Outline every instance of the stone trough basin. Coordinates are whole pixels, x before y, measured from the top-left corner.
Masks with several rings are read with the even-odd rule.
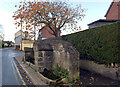
[[[67,78],[61,78],[57,76],[53,75],[52,76],[51,78],[50,75],[49,76],[49,78],[47,73],[46,75],[47,72],[51,72],[48,74],[52,74],[54,73],[50,73],[52,72],[46,70],[46,71],[39,73],[41,72],[37,72],[37,74],[38,74],[40,79],[45,83],[50,85],[52,83],[58,83],[56,84],[64,83],[68,83],[68,82]],[[34,71],[35,69],[35,65],[29,62],[26,62],[26,64],[30,66]],[[53,78],[52,79],[52,77],[53,77]]]

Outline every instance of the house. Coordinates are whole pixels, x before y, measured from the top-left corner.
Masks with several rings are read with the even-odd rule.
[[[20,43],[20,47],[23,52],[25,47],[28,47],[28,48],[33,48],[33,43],[35,42],[35,40],[22,40],[22,43]],[[23,44],[21,45],[21,44]],[[22,47],[21,47],[22,46]]]
[[[8,42],[9,43],[8,41],[4,41],[4,47],[8,47],[9,46]]]
[[[39,37],[41,37],[43,39],[54,37],[56,37],[50,33],[53,33],[51,29],[47,26],[45,26],[43,27],[39,30]],[[60,36],[61,32],[62,31],[58,31],[58,36]]]
[[[120,4],[120,0],[119,1],[119,2],[118,2],[114,0],[111,4],[105,16],[106,18],[106,20],[120,20]]]
[[[120,21],[120,20],[108,20],[104,19],[100,19],[98,20],[93,22],[89,24],[88,23],[89,29],[92,28],[98,27],[104,25],[112,23],[119,21]]]
[[[19,30],[19,31],[15,33],[15,40],[14,38],[15,42],[15,49],[20,49],[20,44],[22,40],[22,38],[26,37],[25,36],[25,33],[23,31]]]
[[[15,44],[11,41],[3,41],[2,43],[2,47],[13,47],[14,45]]]
[[[15,42],[15,49],[20,49],[20,44],[22,40],[30,40],[30,38],[28,38],[28,32],[26,31],[24,32],[20,30],[19,31],[15,33],[15,40],[14,38]]]
[[[11,46],[14,46],[16,44],[13,42],[11,42]]]
[[[107,24],[113,23],[119,21],[120,21],[120,0],[119,1],[117,0],[118,1],[114,0],[113,1],[110,6],[105,15],[106,19],[100,19],[89,24],[88,23],[89,28],[92,28],[101,26]]]

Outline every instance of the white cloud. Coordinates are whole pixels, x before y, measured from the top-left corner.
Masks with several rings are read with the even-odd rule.
[[[0,9],[0,13],[3,13],[1,14],[0,15],[0,24],[4,25],[3,26],[4,32],[3,30],[4,36],[4,40],[14,41],[14,33],[18,30],[15,29],[15,25],[13,24],[13,20],[12,16],[13,14],[9,12],[1,10]]]

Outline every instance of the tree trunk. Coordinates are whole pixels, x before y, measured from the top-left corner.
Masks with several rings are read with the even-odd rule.
[[[54,35],[56,36],[54,37],[58,37],[58,33],[56,31]]]

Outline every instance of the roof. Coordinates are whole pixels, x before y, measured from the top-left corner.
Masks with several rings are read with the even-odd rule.
[[[52,30],[46,25],[42,27],[39,31],[39,32],[44,29]],[[51,25],[52,29],[54,26],[55,25]]]
[[[24,33],[22,30],[20,30],[15,33],[16,34],[17,32],[21,32],[22,31]]]
[[[89,24],[88,25],[88,26],[98,22],[115,22],[120,21],[120,20],[108,20],[104,19],[100,19],[98,20],[93,22]]]
[[[107,9],[107,13],[105,14],[105,18],[106,17],[108,13],[114,2],[112,2],[108,10]]]
[[[17,31],[15,34],[15,38],[19,36],[21,36],[21,30]],[[22,30],[22,36],[26,37],[25,36],[25,34]]]
[[[109,9],[108,8],[106,15],[105,13],[105,17],[106,17],[113,4],[114,2],[114,0],[113,1],[110,6]],[[118,5],[119,7],[120,5],[120,0]]]
[[[43,26],[39,31],[39,32],[43,29],[47,27],[48,26]]]
[[[4,41],[4,43],[14,43],[11,41]]]

